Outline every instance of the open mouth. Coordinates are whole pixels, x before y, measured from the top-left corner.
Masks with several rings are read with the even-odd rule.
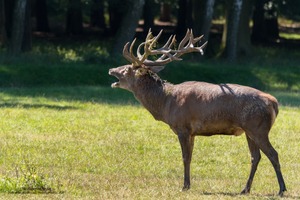
[[[111,84],[111,87],[114,88],[118,88],[120,84],[119,82],[115,82]]]
[[[112,89],[113,88],[118,88],[120,86],[120,82],[118,81],[111,84]],[[119,78],[113,73],[114,72],[109,71],[109,75],[113,76],[117,79]]]

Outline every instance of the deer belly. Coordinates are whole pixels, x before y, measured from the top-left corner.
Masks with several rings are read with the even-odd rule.
[[[196,122],[191,124],[192,133],[195,135],[207,136],[218,135],[233,135],[237,136],[241,135],[244,131],[242,128],[231,124],[223,123],[214,123],[208,124],[198,123]]]

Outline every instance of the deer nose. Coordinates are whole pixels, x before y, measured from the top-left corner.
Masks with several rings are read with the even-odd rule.
[[[113,69],[109,69],[108,75],[109,74],[110,76],[113,71]]]

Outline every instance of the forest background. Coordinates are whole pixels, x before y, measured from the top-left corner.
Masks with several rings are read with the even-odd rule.
[[[161,39],[161,43],[171,34],[176,34],[179,42],[188,28],[193,29],[194,35],[204,35],[203,41],[209,41],[204,56],[210,60],[218,60],[227,66],[223,61],[230,62],[245,60],[247,64],[251,60],[257,65],[264,65],[260,60],[277,62],[279,58],[285,58],[296,61],[298,56],[300,24],[299,1],[295,0],[200,0],[102,0],[0,0],[0,31],[1,61],[12,67],[16,71],[13,75],[5,69],[0,82],[3,86],[14,85],[23,86],[48,82],[62,84],[66,82],[62,78],[69,80],[72,76],[65,77],[57,74],[71,73],[67,70],[72,65],[74,70],[83,71],[80,65],[86,65],[85,72],[77,83],[109,84],[109,78],[101,73],[106,73],[108,66],[123,64],[125,60],[120,57],[124,44],[136,37],[142,42],[150,27],[155,34],[164,28],[164,34]],[[60,71],[54,72],[55,67],[45,69],[54,75],[47,75],[40,70],[46,70],[38,65],[48,66],[52,61],[54,67],[57,60],[57,65],[68,67],[60,67]],[[32,80],[26,73],[33,70],[37,75],[37,81]],[[33,64],[32,59],[41,61],[47,59],[51,62],[46,64],[42,62]],[[97,79],[93,70],[89,74],[89,68],[100,71],[100,75]],[[99,64],[100,69],[96,69],[88,64]],[[201,56],[189,56],[197,60]],[[214,79],[203,79],[215,83]],[[25,56],[28,61],[20,61]],[[66,64],[65,60],[74,62]],[[69,84],[76,84],[70,80]],[[18,62],[23,63],[21,67]],[[200,76],[197,80],[204,77]]]
[[[279,153],[288,190],[286,199],[299,199],[300,191],[299,175],[300,167],[299,159],[300,77],[300,0],[109,0],[0,0],[0,177],[0,199],[154,199],[246,199],[250,196],[242,197],[238,193],[244,185],[250,166],[248,149],[245,138],[215,137],[197,139],[192,168],[193,185],[191,191],[184,193],[179,192],[182,177],[182,165],[178,141],[167,126],[154,120],[134,99],[129,92],[108,88],[116,80],[108,75],[108,69],[127,63],[121,54],[124,44],[136,37],[139,42],[144,40],[150,27],[155,34],[164,29],[160,42],[164,43],[171,33],[176,35],[179,42],[188,28],[192,28],[195,36],[204,34],[203,42],[208,41],[204,56],[193,54],[184,56],[183,61],[170,63],[160,74],[162,78],[174,83],[190,80],[205,81],[215,83],[229,82],[251,86],[271,93],[280,101],[280,114],[269,136]],[[273,169],[267,159],[263,158],[258,170],[250,198],[258,199],[275,198],[277,186]]]
[[[60,39],[61,43],[67,38],[71,41],[86,41],[92,38],[96,40],[110,42],[100,46],[107,49],[112,56],[120,53],[124,44],[136,37],[142,38],[151,27],[155,33],[163,27],[166,34],[176,34],[179,41],[184,35],[187,28],[192,28],[195,35],[204,35],[204,39],[209,41],[207,56],[214,56],[222,54],[226,59],[233,60],[241,56],[251,56],[254,45],[264,44],[279,46],[293,43],[287,39],[293,38],[293,33],[299,32],[299,1],[294,0],[200,0],[87,0],[0,0],[0,45],[6,49],[11,55],[17,55],[22,52],[30,52],[35,44],[34,40],[38,38],[50,41]]]

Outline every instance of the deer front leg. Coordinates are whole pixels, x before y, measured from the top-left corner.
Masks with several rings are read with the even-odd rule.
[[[184,180],[183,191],[188,190],[190,187],[190,166],[192,155],[194,143],[194,136],[192,136],[188,134],[179,133],[178,136],[179,141],[181,146],[183,163],[184,163]]]

